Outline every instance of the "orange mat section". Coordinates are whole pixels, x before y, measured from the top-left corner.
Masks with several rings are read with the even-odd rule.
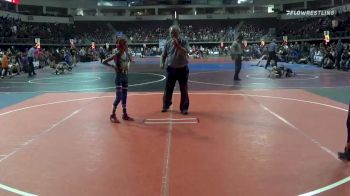
[[[343,148],[345,136],[346,105],[299,90],[269,91],[195,92],[190,95],[190,115],[182,116],[179,111],[179,94],[174,95],[173,111],[166,113],[160,113],[162,93],[133,93],[128,98],[128,113],[135,118],[136,122],[109,123],[109,116],[114,97],[114,93],[46,94],[16,105],[0,110],[0,123],[2,127],[0,133],[0,183],[27,192],[40,195],[270,195],[296,195],[314,190],[340,180],[350,175],[347,165],[335,158],[336,152]],[[350,192],[346,184],[325,193],[331,195],[343,195]],[[0,194],[12,194],[1,189]],[[119,108],[118,117],[121,121],[121,109]]]

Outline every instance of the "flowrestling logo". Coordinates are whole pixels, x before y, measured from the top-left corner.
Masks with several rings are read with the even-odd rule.
[[[303,16],[330,16],[335,15],[335,10],[287,10],[286,13],[287,11],[286,15]]]

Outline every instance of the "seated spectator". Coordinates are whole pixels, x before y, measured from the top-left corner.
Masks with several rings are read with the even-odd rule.
[[[323,60],[322,64],[322,68],[327,69],[334,69],[335,58],[334,57],[331,51],[328,50]]]
[[[340,68],[345,71],[348,71],[349,69],[349,64],[350,60],[349,56],[349,52],[348,50],[344,50],[343,54],[341,55]]]

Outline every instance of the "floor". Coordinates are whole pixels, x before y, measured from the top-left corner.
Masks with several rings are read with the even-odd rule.
[[[190,67],[190,112],[187,117],[179,113],[179,93],[174,94],[174,105],[168,113],[161,113],[163,88],[166,74],[158,68],[159,58],[137,59],[130,72],[130,84],[128,100],[128,112],[136,121],[113,124],[108,120],[115,94],[113,69],[103,66],[98,62],[78,64],[71,73],[55,75],[54,70],[47,68],[37,71],[37,77],[22,75],[0,81],[0,182],[0,195],[153,195],[169,196],[196,195],[208,196],[217,195],[227,196],[238,195],[350,195],[350,165],[337,159],[337,152],[343,149],[346,137],[345,125],[350,97],[350,72],[323,70],[311,65],[284,64],[293,69],[297,74],[294,78],[272,79],[267,77],[268,71],[261,67],[253,66],[256,62],[245,62],[241,74],[242,82],[232,82],[233,68],[232,62],[227,58],[192,60]],[[117,116],[121,121],[121,112],[119,107]]]

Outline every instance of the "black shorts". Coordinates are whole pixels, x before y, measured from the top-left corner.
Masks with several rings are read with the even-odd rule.
[[[128,87],[128,75],[123,73],[118,72],[115,79],[115,85],[118,87],[122,87],[124,88]]]

